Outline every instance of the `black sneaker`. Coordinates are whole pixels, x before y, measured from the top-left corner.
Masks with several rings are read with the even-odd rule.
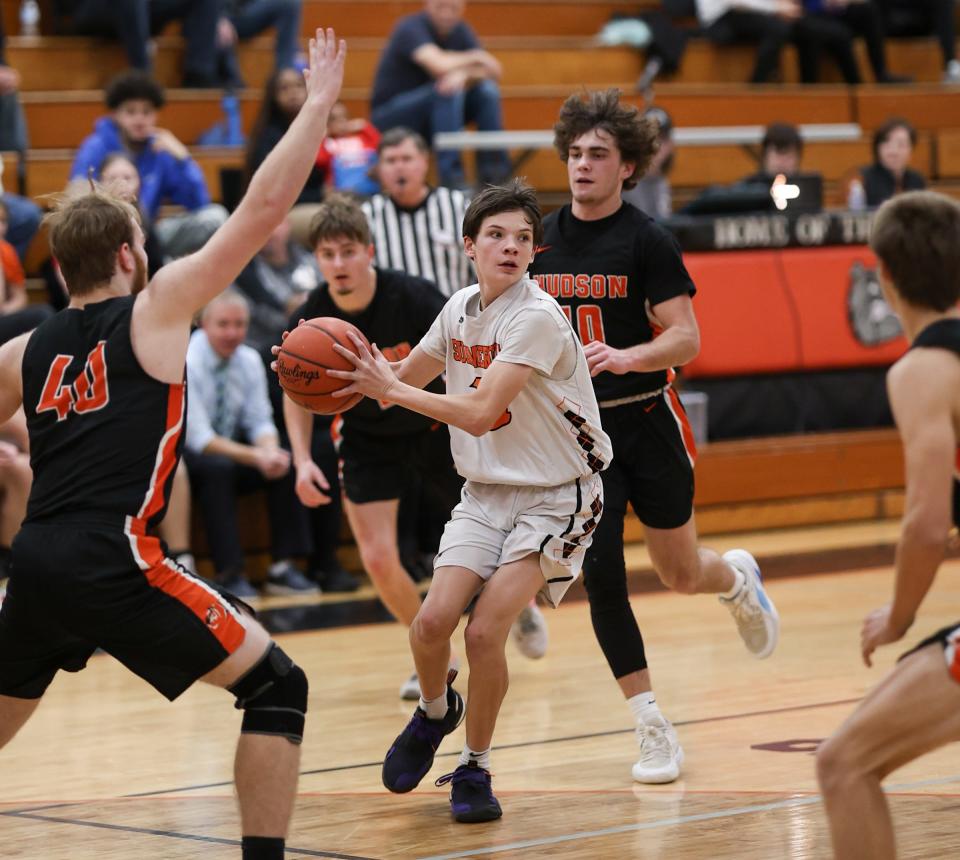
[[[439,787],[452,781],[451,800],[451,808],[455,821],[462,823],[478,823],[496,820],[502,817],[502,808],[492,792],[491,775],[488,771],[479,767],[475,761],[465,765],[461,765],[453,772],[440,777],[435,784]]]
[[[319,585],[322,592],[327,593],[347,593],[356,591],[360,585],[359,581],[349,572],[338,565],[328,569],[315,571],[313,577]]]
[[[238,573],[235,573],[219,579],[217,584],[225,591],[243,600],[247,600],[254,599],[259,597],[259,593],[255,587],[249,583],[243,575]]]
[[[293,595],[318,593],[320,589],[317,584],[309,580],[295,567],[291,564],[287,563],[279,570],[273,573],[269,573],[264,584],[264,592],[269,595]]]
[[[383,763],[382,780],[385,787],[393,793],[406,793],[415,788],[432,767],[436,751],[443,737],[453,732],[465,717],[465,707],[462,697],[450,685],[456,676],[456,670],[451,670],[448,676],[447,702],[448,710],[444,718],[435,720],[427,718],[425,711],[418,706],[409,722],[390,748]]]

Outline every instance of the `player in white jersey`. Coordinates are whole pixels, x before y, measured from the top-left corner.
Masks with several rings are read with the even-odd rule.
[[[492,821],[503,814],[490,786],[489,757],[494,725],[509,682],[504,647],[512,622],[538,591],[555,606],[577,576],[602,510],[602,485],[598,474],[609,464],[613,449],[599,422],[599,411],[583,349],[556,301],[525,275],[543,231],[534,189],[517,180],[507,187],[489,187],[473,200],[464,218],[464,244],[478,272],[479,284],[454,294],[418,346],[400,363],[389,365],[374,344],[372,355],[355,339],[360,358],[341,348],[356,370],[333,374],[353,381],[342,393],[358,392],[403,406],[449,424],[454,463],[467,482],[442,538],[431,587],[409,633],[421,686],[421,701],[412,719],[388,752],[383,767],[383,784],[393,792],[411,791],[429,771],[441,739],[455,729],[465,714],[463,700],[447,681],[450,639],[465,608],[482,587],[464,633],[470,667],[466,743],[457,769],[437,782],[452,782],[451,810],[458,822]],[[425,392],[421,387],[445,371],[448,394]]]

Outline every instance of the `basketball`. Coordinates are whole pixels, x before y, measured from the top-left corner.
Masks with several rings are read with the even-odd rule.
[[[331,393],[351,384],[346,380],[328,376],[327,370],[353,370],[353,365],[333,349],[335,342],[356,354],[355,348],[347,333],[353,331],[369,349],[370,345],[365,336],[351,323],[337,318],[321,317],[305,321],[289,333],[277,357],[277,371],[281,387],[290,399],[314,413],[329,414],[344,412],[356,405],[364,396],[358,393],[345,397],[338,397]]]

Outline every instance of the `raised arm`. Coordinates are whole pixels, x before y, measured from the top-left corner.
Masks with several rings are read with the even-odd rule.
[[[203,306],[232,282],[290,210],[307,180],[321,142],[325,136],[328,114],[339,93],[342,81],[346,47],[343,41],[337,43],[333,30],[318,30],[309,47],[310,64],[307,73],[307,99],[291,126],[254,175],[246,194],[235,212],[202,249],[163,268],[138,300],[140,314],[148,317],[152,328],[185,324]]]

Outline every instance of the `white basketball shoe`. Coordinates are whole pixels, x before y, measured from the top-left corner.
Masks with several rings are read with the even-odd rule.
[[[770,656],[778,644],[780,621],[776,608],[765,592],[759,567],[753,556],[745,550],[735,549],[724,554],[722,558],[744,576],[744,586],[731,598],[720,597],[720,602],[726,605],[735,620],[742,640],[752,655],[760,659]]]
[[[679,776],[684,757],[683,750],[679,743],[676,732],[671,723],[664,719],[662,724],[638,725],[636,729],[636,735],[640,750],[640,757],[631,770],[634,781],[649,784],[661,784],[675,781]]]
[[[518,648],[523,655],[531,659],[539,659],[545,655],[548,644],[548,631],[546,622],[542,612],[533,600],[528,606],[523,609],[511,628],[511,635]]]

